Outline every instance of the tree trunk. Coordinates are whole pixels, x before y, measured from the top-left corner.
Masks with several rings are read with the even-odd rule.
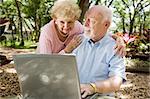
[[[126,18],[122,17],[122,21],[123,27],[123,33],[126,33],[125,24],[125,19]]]
[[[144,12],[143,17],[144,15],[143,23],[142,34],[145,32],[144,28],[145,30],[145,26],[146,16]]]
[[[3,0],[0,0],[0,3],[3,3]]]
[[[129,35],[132,34],[133,29],[134,25],[135,16],[134,15],[131,21],[130,19],[130,24]]]
[[[98,5],[100,0],[96,0],[95,6],[96,5]]]
[[[79,2],[79,6],[80,6],[82,12],[79,20],[82,24],[83,21],[85,12],[86,12],[90,5],[89,0],[82,0]]]
[[[21,13],[19,8],[18,1],[16,0],[15,1],[18,13],[20,26],[21,37],[21,41],[20,46],[24,46],[23,31],[22,30],[22,20]]]
[[[108,5],[109,8],[112,4],[114,0],[111,0]]]
[[[15,46],[15,42],[14,31],[12,28],[12,27],[14,24],[13,18],[10,18],[10,28],[12,31],[11,33],[12,39],[11,43],[12,41],[11,46],[15,47],[13,46]]]
[[[38,16],[37,21],[37,33],[38,33],[36,42],[38,42],[40,35],[41,22],[41,20],[40,16]]]

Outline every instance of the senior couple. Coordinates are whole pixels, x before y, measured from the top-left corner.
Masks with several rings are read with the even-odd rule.
[[[80,81],[80,83],[82,98],[91,99],[99,99],[108,98],[113,99],[114,97],[113,92],[117,91],[120,87],[122,83],[126,80],[125,71],[125,66],[123,61],[123,56],[125,56],[125,48],[123,40],[118,37],[115,35],[110,35],[110,33],[107,33],[109,28],[111,24],[112,14],[111,10],[107,7],[106,6],[96,5],[87,10],[86,15],[85,13],[85,18],[84,27],[78,20],[80,16],[81,12],[81,11],[79,7],[74,1],[70,0],[59,0],[54,3],[54,5],[51,9],[51,17],[54,19],[41,28],[41,32],[39,40],[39,45],[37,49],[37,53],[46,54],[51,54],[55,53],[62,54],[68,53],[75,54],[77,62]]]

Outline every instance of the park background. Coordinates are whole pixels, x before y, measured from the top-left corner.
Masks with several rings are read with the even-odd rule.
[[[123,38],[126,44],[127,55],[125,60],[126,66],[127,77],[128,79],[126,83],[122,85],[121,89],[116,93],[116,98],[135,99],[139,99],[144,98],[142,99],[150,98],[150,62],[149,64],[150,58],[149,56],[150,54],[149,50],[150,48],[150,1],[148,0],[75,0],[81,8],[82,12],[81,16],[79,20],[80,22],[84,23],[84,15],[86,10],[93,5],[98,4],[105,5],[111,8],[113,12],[113,22],[110,28],[110,33],[115,33]],[[11,64],[7,64],[12,60],[12,55],[18,53],[34,53],[37,46],[40,34],[40,28],[51,20],[50,14],[50,10],[53,5],[55,0],[0,0],[0,51],[1,57],[0,62],[1,66],[0,69],[0,96],[3,97],[9,96],[18,95],[19,91],[19,88],[13,87],[13,91],[9,86],[14,86],[9,83],[4,77],[10,75],[9,79],[15,82],[12,78],[13,72],[6,69],[13,68]]]

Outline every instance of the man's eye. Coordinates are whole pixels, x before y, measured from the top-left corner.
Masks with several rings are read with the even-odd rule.
[[[73,24],[75,22],[69,21],[68,24]]]
[[[96,21],[94,21],[90,22],[94,25],[96,24]]]
[[[64,24],[64,21],[60,21],[60,23]]]

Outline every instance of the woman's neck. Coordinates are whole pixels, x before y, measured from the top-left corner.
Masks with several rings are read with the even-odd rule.
[[[59,40],[63,42],[66,40],[69,35],[68,33],[65,34],[63,33],[59,30],[57,25],[55,24],[56,31],[58,36]]]

